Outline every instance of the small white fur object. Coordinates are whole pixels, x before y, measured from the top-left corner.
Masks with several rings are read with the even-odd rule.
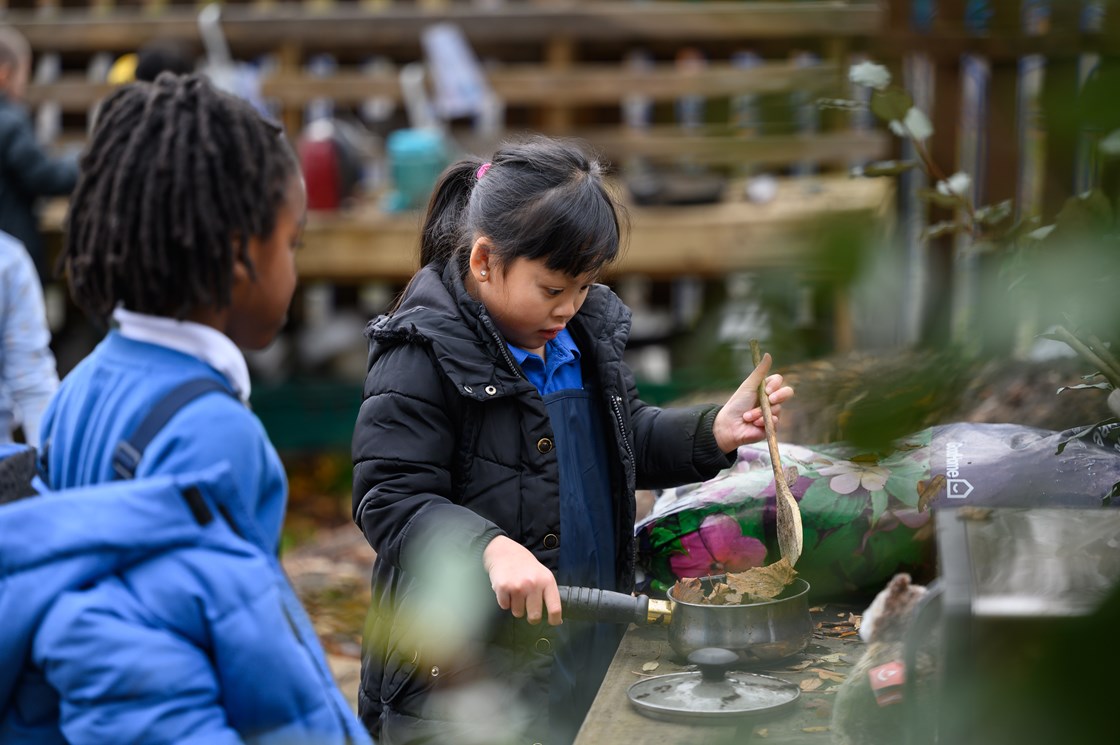
[[[893,617],[905,615],[908,619],[917,604],[926,593],[926,587],[912,584],[910,574],[897,574],[883,591],[878,594],[862,615],[859,631],[860,638],[867,644],[875,640],[877,623],[884,615],[888,615],[888,621]]]

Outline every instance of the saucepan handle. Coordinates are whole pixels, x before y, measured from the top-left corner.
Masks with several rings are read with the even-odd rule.
[[[634,596],[617,592],[584,587],[558,586],[561,599],[563,615],[565,619],[627,624],[631,623],[644,624],[648,622],[649,597],[644,595]]]

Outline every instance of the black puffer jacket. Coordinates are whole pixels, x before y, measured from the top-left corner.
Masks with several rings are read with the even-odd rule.
[[[36,141],[33,125],[24,107],[0,94],[0,229],[22,241],[35,262],[41,276],[46,277],[47,264],[40,231],[37,201],[39,197],[70,194],[79,176],[77,158],[50,158]]]
[[[522,701],[524,710],[511,703],[493,716],[470,712],[481,742],[543,742],[553,630],[546,625],[532,626],[498,609],[480,558],[490,539],[502,533],[528,547],[544,565],[556,571],[562,539],[557,465],[548,413],[534,385],[523,376],[482,305],[468,294],[455,271],[426,268],[415,278],[399,310],[369,323],[369,370],[353,440],[354,518],[377,553],[372,583],[372,604],[366,628],[359,705],[362,719],[383,744],[463,741],[466,723],[454,712],[471,690],[487,692],[486,700]],[[707,480],[732,462],[716,445],[710,429],[718,407],[662,409],[642,403],[622,356],[630,328],[630,312],[607,287],[595,285],[569,328],[581,351],[585,378],[594,378],[612,428],[606,439],[616,447],[612,480],[616,504],[618,587],[633,587],[635,488],[657,488]],[[516,728],[522,714],[535,722],[512,739],[504,725]]]

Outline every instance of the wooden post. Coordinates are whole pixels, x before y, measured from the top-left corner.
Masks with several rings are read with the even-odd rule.
[[[1042,112],[1046,134],[1045,172],[1043,186],[1043,216],[1045,221],[1051,221],[1074,191],[1077,153],[1077,141],[1080,129],[1077,111],[1079,84],[1077,56],[1054,56],[1047,59],[1042,96]],[[1078,32],[1080,3],[1053,3],[1051,7],[1050,32],[1057,35]]]
[[[572,68],[575,58],[575,43],[573,39],[567,36],[559,36],[551,38],[546,47],[546,64],[550,73],[562,73]],[[542,114],[542,128],[550,134],[563,136],[570,133],[574,125],[573,111],[568,104],[560,103],[544,107]]]
[[[928,49],[935,66],[934,70],[932,110],[927,112],[932,122],[934,134],[928,143],[931,159],[940,171],[931,175],[932,179],[944,178],[952,173],[958,158],[958,119],[961,97],[959,58],[939,56],[936,46],[939,39],[954,39],[963,33],[965,0],[940,0]],[[930,305],[923,334],[923,340],[939,346],[949,341],[952,333],[951,316],[948,310],[954,291],[952,280],[954,269],[954,242],[952,236],[929,239],[930,278]],[[929,206],[928,219],[930,224],[953,219],[953,215],[945,209]]]
[[[297,41],[289,41],[282,44],[278,51],[278,72],[283,76],[291,76],[298,75],[301,70],[301,47]],[[280,117],[290,141],[295,144],[302,129],[303,119],[303,108],[298,105],[285,104],[281,110]]]
[[[986,153],[984,164],[985,181],[975,191],[977,205],[995,204],[1012,199],[1014,206],[1014,219],[1023,215],[1023,205],[1019,204],[1020,183],[1024,177],[1022,144],[1020,134],[1023,126],[1019,95],[1020,65],[1019,57],[990,57],[990,80],[985,133]],[[977,315],[990,321],[985,326],[984,348],[990,351],[1025,354],[1036,332],[1034,321],[1023,314],[1029,310],[1009,304],[1007,281],[1000,278],[1000,270],[1007,257],[994,254],[981,259],[980,272],[981,291],[978,297]],[[989,24],[993,34],[1019,35],[1022,24],[1022,0],[991,0],[992,17]]]

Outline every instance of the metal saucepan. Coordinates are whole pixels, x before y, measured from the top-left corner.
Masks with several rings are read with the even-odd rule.
[[[761,664],[799,653],[811,640],[813,625],[808,604],[809,583],[797,577],[779,598],[762,602],[737,605],[706,605],[675,600],[670,589],[668,601],[589,588],[561,586],[560,591],[564,617],[576,620],[668,626],[668,639],[676,655],[685,660],[693,650],[714,647],[728,649],[739,655],[741,664]]]

